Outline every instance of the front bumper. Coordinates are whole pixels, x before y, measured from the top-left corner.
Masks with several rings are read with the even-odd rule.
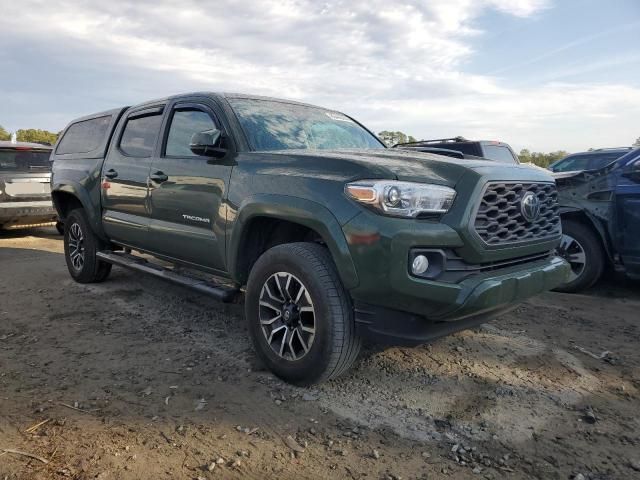
[[[24,202],[18,201],[4,202],[0,202],[0,226],[4,228],[18,227],[29,225],[35,225],[55,222],[57,218],[57,213],[50,199],[45,201],[38,201]]]
[[[441,248],[456,251],[465,246],[464,242],[454,229],[442,223],[422,221],[407,221],[362,215],[343,226],[351,254],[358,276],[358,286],[350,290],[355,306],[356,320],[361,328],[378,337],[386,337],[393,343],[422,343],[436,337],[472,326],[510,309],[519,303],[539,293],[550,290],[566,281],[570,267],[562,258],[550,254],[539,258],[541,254],[554,248],[553,244],[533,246],[525,251],[519,249],[518,254],[538,255],[537,259],[477,273],[457,282],[447,282],[437,279],[422,279],[410,275],[408,265],[411,248]],[[523,258],[512,252],[512,258]],[[509,252],[500,252],[506,256]]]
[[[570,266],[557,255],[544,260],[475,276],[456,284],[444,284],[412,278],[408,282],[416,282],[410,289],[412,297],[410,302],[405,292],[401,295],[411,308],[391,308],[383,306],[379,302],[370,303],[355,299],[355,316],[358,327],[365,336],[382,343],[401,345],[415,345],[427,342],[445,335],[476,326],[510,310],[519,303],[537,294],[550,290],[566,281]],[[420,304],[424,305],[421,312],[419,307]]]

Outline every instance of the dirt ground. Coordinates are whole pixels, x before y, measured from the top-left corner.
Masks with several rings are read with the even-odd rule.
[[[640,477],[640,285],[612,277],[584,295],[543,294],[482,328],[453,335],[422,348],[370,349],[349,375],[312,389],[293,388],[275,378],[260,366],[249,344],[241,305],[224,305],[194,292],[116,267],[103,285],[74,284],[66,271],[61,239],[53,229],[37,229],[25,232],[0,234],[0,479],[212,479],[216,478],[293,479],[425,479],[454,478],[627,479]],[[15,450],[40,457],[34,458],[5,450]]]

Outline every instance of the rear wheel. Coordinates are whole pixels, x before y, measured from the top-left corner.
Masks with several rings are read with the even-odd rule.
[[[252,341],[259,356],[274,373],[286,381],[299,385],[310,385],[338,376],[352,365],[360,351],[361,341],[356,331],[350,297],[343,287],[329,252],[322,246],[310,243],[294,243],[273,247],[261,256],[252,269],[247,286],[245,309]]]
[[[90,226],[83,209],[75,209],[67,217],[64,224],[64,247],[66,263],[70,274],[78,283],[94,283],[104,281],[110,273],[112,265],[99,260],[96,255],[98,251],[104,249],[105,245],[94,233]]]
[[[557,250],[558,254],[566,260],[571,266],[571,271],[568,281],[554,290],[569,293],[575,293],[590,287],[599,279],[602,274],[605,263],[604,258],[605,254],[599,239],[591,228],[578,221],[566,219],[562,221],[563,234],[560,245]]]

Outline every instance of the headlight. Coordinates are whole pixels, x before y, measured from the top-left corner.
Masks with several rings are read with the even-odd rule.
[[[365,180],[346,184],[345,193],[351,198],[361,203],[372,206],[385,214],[404,217],[415,217],[421,214],[442,214],[447,212],[451,206],[456,194],[455,190],[446,186],[384,180]]]

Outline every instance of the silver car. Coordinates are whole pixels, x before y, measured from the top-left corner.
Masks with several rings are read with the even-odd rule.
[[[57,221],[57,215],[51,201],[50,190],[51,165],[49,159],[53,147],[35,143],[8,141],[0,141],[0,229],[9,229],[53,223]]]

